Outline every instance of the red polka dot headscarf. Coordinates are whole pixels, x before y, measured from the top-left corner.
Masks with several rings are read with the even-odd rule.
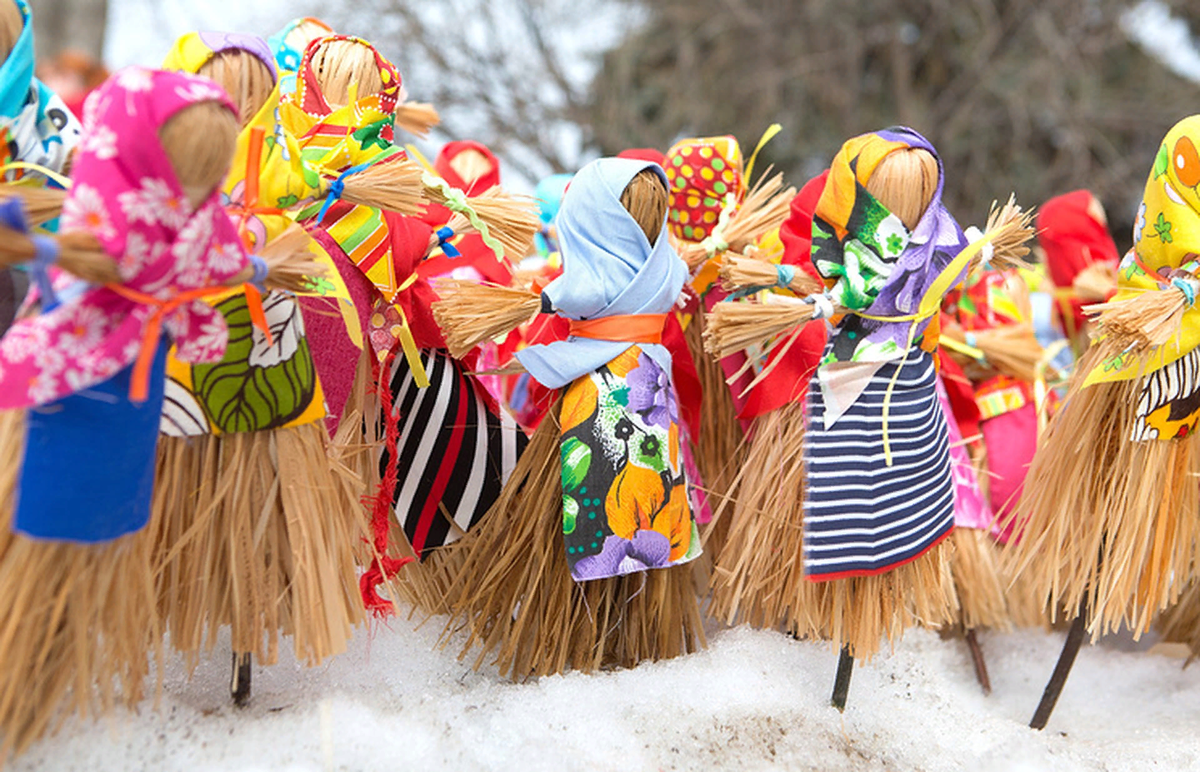
[[[728,206],[731,212],[744,197],[746,190],[741,149],[736,139],[731,136],[685,139],[677,143],[667,152],[664,164],[670,189],[668,226],[675,237],[688,242],[700,242],[709,236],[719,220],[723,208]]]

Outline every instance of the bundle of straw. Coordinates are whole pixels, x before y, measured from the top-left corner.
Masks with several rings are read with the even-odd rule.
[[[54,237],[58,243],[60,251],[56,261],[57,266],[90,283],[103,284],[120,281],[116,263],[108,254],[93,235],[86,231],[69,231]],[[0,242],[5,246],[0,251],[0,265],[9,266],[34,260],[36,249],[31,236],[12,229],[0,227]]]
[[[422,138],[426,138],[432,129],[440,124],[440,116],[435,108],[431,104],[407,101],[395,107],[395,125],[408,132]]]
[[[1077,296],[1084,301],[1103,302],[1117,289],[1118,273],[1117,266],[1110,263],[1093,263],[1082,270],[1073,281],[1072,288]]]
[[[975,332],[970,344],[981,351],[984,356],[984,364],[1002,373],[1022,381],[1033,382],[1038,379],[1037,366],[1045,358],[1045,351],[1038,342],[1031,325],[1026,322],[999,326]],[[966,344],[968,335],[957,326],[948,326],[941,332],[946,337]],[[975,364],[974,360],[963,362],[964,355],[951,352],[955,359],[966,366]]]
[[[705,332],[705,349],[712,357],[721,358],[759,344],[781,333],[811,321],[817,308],[811,303],[782,296],[770,295],[761,302],[730,302],[717,304],[708,316]],[[840,314],[845,310],[834,308]]]
[[[422,180],[423,171],[417,162],[393,156],[374,164],[364,170],[346,177],[341,198],[349,203],[393,212],[407,216],[415,216],[419,214],[425,201]]]
[[[494,284],[482,284],[467,280],[439,279],[433,284],[441,299],[432,304],[433,314],[442,331],[452,358],[461,358],[480,343],[506,334],[529,320],[541,310],[541,296],[530,291]]]
[[[1085,306],[1083,310],[1094,318],[1100,334],[1104,336],[1106,347],[1119,351],[1127,349],[1140,350],[1161,346],[1178,333],[1184,313],[1191,305],[1187,296],[1183,290],[1173,285],[1162,289],[1145,292],[1132,298]]]
[[[6,200],[14,196],[21,198],[25,214],[30,224],[34,226],[43,224],[59,216],[67,194],[65,190],[36,186],[8,183],[0,185],[0,200]]]
[[[780,277],[779,266],[752,254],[745,255],[730,251],[725,253],[719,272],[722,288],[728,292],[757,288],[767,288],[779,286]],[[796,270],[794,275],[785,288],[799,295],[807,295],[820,292],[823,288],[820,282],[802,270]]]
[[[989,258],[990,265],[994,268],[1001,269],[1025,267],[1026,263],[1025,257],[1031,252],[1026,243],[1035,236],[1033,221],[1035,210],[1023,211],[1015,201],[1015,196],[1011,195],[1009,199],[1002,207],[993,202],[985,228],[983,233],[989,234],[992,253]],[[982,249],[971,262],[967,273],[973,273],[979,266],[985,256]]]
[[[257,255],[267,262],[268,272],[264,284],[267,288],[298,292],[307,290],[311,285],[311,279],[325,275],[325,267],[314,260],[309,248],[311,237],[301,226],[293,224],[280,235],[264,245]],[[253,268],[248,268],[227,282],[230,286],[246,282],[253,274]]]
[[[532,247],[534,238],[540,227],[536,202],[532,197],[515,195],[494,187],[467,200],[467,204],[487,226],[489,233],[501,243],[504,255],[510,258],[520,258],[527,254]],[[424,194],[427,200],[444,205],[450,204],[450,199],[440,186],[427,177],[424,181]]]
[[[782,173],[767,179],[762,179],[748,193],[738,209],[730,217],[722,235],[722,240],[728,244],[728,249],[741,252],[763,234],[781,225],[789,214],[790,204],[797,191],[792,187],[784,187]],[[686,244],[679,251],[680,255],[693,270],[710,258],[715,256],[704,243]]]

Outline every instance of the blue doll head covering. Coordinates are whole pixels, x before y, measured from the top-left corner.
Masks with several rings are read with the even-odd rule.
[[[661,177],[666,191],[666,173],[655,163],[631,159],[603,158],[588,164],[573,177],[556,219],[564,269],[563,274],[543,291],[555,311],[572,320],[586,320],[618,315],[663,314],[671,311],[688,277],[687,268],[671,246],[666,233],[666,214],[654,245],[620,201],[621,194],[636,175],[649,168]],[[631,345],[627,342],[572,337],[565,341],[528,347],[516,355],[529,374],[548,388],[560,388],[614,360]],[[660,344],[639,344],[644,352],[669,372],[671,364],[669,352]]]

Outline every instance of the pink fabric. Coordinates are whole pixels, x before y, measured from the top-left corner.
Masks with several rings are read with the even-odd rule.
[[[1031,402],[1020,408],[981,422],[981,430],[987,450],[990,478],[990,491],[991,507],[1003,517],[1019,501],[1023,488],[1023,483],[1036,450],[1038,426],[1036,407]],[[1000,541],[1006,543],[1011,536],[1012,527],[1004,529],[994,529],[995,534]]]
[[[936,383],[939,401],[949,427],[950,454],[955,496],[955,527],[989,529],[994,519],[992,509],[982,495],[974,469],[965,446],[962,442],[963,438],[953,414],[946,389],[939,374]]]
[[[217,101],[236,114],[235,108],[221,89],[202,77],[132,67],[121,70],[89,97],[85,110],[84,137],[73,171],[74,183],[63,209],[61,231],[89,230],[115,260],[124,286],[165,302],[188,290],[220,284],[242,270],[248,262],[235,229],[221,205],[217,188],[203,205],[193,212],[158,137],[158,129],[179,110],[197,102]],[[46,313],[16,322],[0,342],[0,410],[43,405],[107,380],[136,359],[155,307],[130,300],[105,287],[93,287]],[[222,315],[203,301],[190,301],[164,316],[164,326],[178,346],[177,357],[188,362],[217,362],[223,357],[228,335]],[[76,281],[61,273],[54,283],[61,288]]]

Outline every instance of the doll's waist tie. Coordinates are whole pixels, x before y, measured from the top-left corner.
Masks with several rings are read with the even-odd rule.
[[[661,344],[664,326],[667,318],[667,314],[634,314],[630,315],[616,315],[587,320],[570,320],[570,336],[607,341],[654,344]]]

